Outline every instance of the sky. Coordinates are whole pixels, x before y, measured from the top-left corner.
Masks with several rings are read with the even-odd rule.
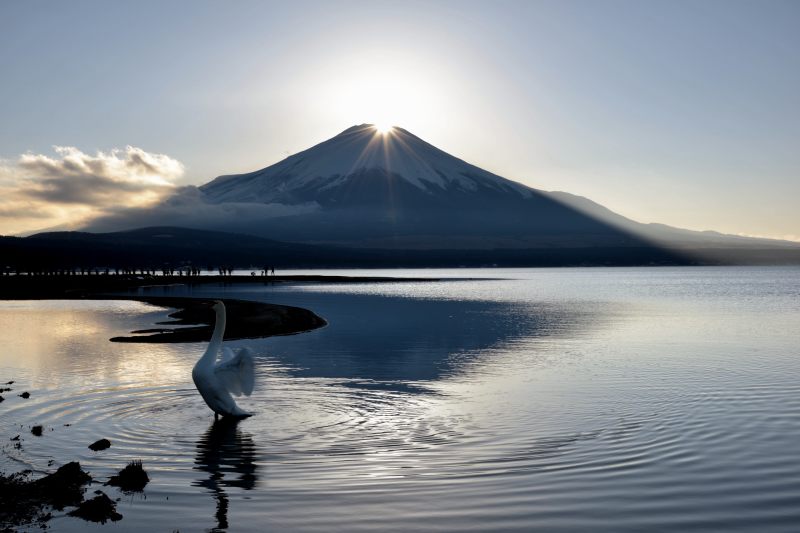
[[[634,220],[729,233],[800,240],[800,2],[771,0],[578,1],[392,2],[199,2],[30,2],[0,1],[0,235],[74,223],[118,207],[143,205],[182,185],[200,185],[219,175],[259,170],[360,123],[390,123],[404,128],[449,153],[492,172],[539,189],[564,191],[584,196]]]

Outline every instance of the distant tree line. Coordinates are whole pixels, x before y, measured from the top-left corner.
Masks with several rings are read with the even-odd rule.
[[[32,276],[55,277],[80,276],[136,276],[159,277],[194,277],[203,275],[203,269],[193,266],[183,266],[179,267],[163,266],[158,268],[148,267],[86,267],[64,268],[37,268],[15,267],[0,267],[0,276]],[[205,268],[209,275],[216,273],[220,276],[232,276],[234,271],[233,267],[227,265],[215,267],[209,266]],[[275,268],[266,266],[259,271],[260,276],[275,275]],[[259,275],[256,270],[251,269],[251,276]]]

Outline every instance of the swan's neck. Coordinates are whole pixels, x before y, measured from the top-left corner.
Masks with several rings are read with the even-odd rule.
[[[198,366],[213,366],[216,361],[217,355],[222,344],[226,323],[226,315],[224,307],[221,306],[215,310],[216,316],[214,331],[206,351],[197,363]]]

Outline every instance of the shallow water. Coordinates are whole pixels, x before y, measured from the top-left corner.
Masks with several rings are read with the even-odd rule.
[[[193,388],[189,372],[205,345],[111,344],[107,339],[164,319],[168,310],[128,301],[0,302],[0,382],[16,380],[0,407],[1,469],[6,472],[30,468],[43,473],[76,458],[101,483],[132,458],[141,459],[153,478],[143,494],[121,495],[122,522],[101,527],[59,514],[51,523],[56,532],[102,528],[163,531],[357,530],[680,531],[797,531],[800,521],[800,268],[646,268],[414,271],[334,271],[338,274],[391,275],[461,278],[456,281],[365,284],[232,285],[149,290],[148,294],[180,294],[255,299],[310,308],[331,322],[327,328],[299,335],[229,343],[252,346],[257,358],[257,389],[239,403],[258,414],[238,424],[213,424],[213,417]],[[93,453],[85,447],[101,436],[112,440],[111,449]],[[42,438],[29,434],[34,423],[46,426]],[[19,450],[8,439],[18,434],[24,439]],[[28,400],[15,396],[24,390],[32,392]]]

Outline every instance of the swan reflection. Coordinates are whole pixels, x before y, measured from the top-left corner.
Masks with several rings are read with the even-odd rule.
[[[251,435],[242,432],[238,426],[240,420],[224,417],[213,423],[197,443],[197,455],[195,461],[195,469],[209,473],[208,478],[196,481],[192,485],[204,487],[209,490],[216,500],[216,526],[210,531],[222,531],[228,528],[228,507],[229,501],[226,489],[231,487],[247,490],[255,489],[257,482],[256,447]]]

